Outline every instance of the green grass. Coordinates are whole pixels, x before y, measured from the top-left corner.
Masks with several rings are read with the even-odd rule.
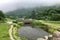
[[[8,31],[10,25],[2,23],[0,23],[0,40],[10,40],[9,36]]]
[[[60,21],[44,21],[40,20],[41,23],[42,21],[42,23],[50,26],[54,26],[52,27],[57,29],[60,28]]]
[[[14,27],[13,29],[13,33],[12,33],[15,40],[20,40],[22,39],[18,36],[17,27]]]

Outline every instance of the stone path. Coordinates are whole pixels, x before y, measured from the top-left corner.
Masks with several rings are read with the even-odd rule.
[[[11,40],[15,40],[14,39],[12,35],[12,32],[13,26],[12,24],[9,30],[9,35]]]
[[[15,40],[14,39],[12,35],[13,25],[11,25],[10,29],[9,30],[9,35],[11,40]],[[13,24],[11,23],[13,22],[6,22],[9,24]]]

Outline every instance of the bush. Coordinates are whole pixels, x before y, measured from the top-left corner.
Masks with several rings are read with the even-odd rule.
[[[56,29],[59,31],[60,31],[60,28]]]
[[[49,33],[53,33],[55,30],[56,29],[50,28],[48,30]]]
[[[13,26],[15,27],[18,26],[14,24]]]
[[[25,25],[24,24],[23,22],[18,22],[17,24],[21,26]]]
[[[33,21],[33,25],[39,26],[40,24],[41,26],[41,22],[37,21]]]
[[[13,21],[13,23],[18,23],[15,21]]]

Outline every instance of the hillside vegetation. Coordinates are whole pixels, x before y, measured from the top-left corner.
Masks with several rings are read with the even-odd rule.
[[[46,7],[38,7],[34,8],[27,8],[17,9],[13,11],[9,12],[6,13],[7,17],[14,18],[19,17],[20,18],[24,17],[29,18],[31,18],[32,11],[34,10],[39,11],[43,11],[41,10],[48,8]]]
[[[54,21],[60,20],[60,6],[53,6],[49,7],[41,7],[39,8],[40,7],[36,8],[28,9],[30,8],[26,9],[21,9],[10,12],[7,13],[7,16],[11,18],[18,18],[16,17],[22,18],[22,17],[35,19],[40,20],[56,20]]]
[[[33,9],[31,16],[32,19],[45,20],[54,20],[55,21],[60,20],[60,7],[49,7],[45,9],[44,9],[41,11],[34,11]]]

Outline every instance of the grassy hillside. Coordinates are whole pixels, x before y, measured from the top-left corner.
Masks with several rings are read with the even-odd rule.
[[[8,24],[0,23],[0,40],[10,40],[8,32],[9,26]]]

